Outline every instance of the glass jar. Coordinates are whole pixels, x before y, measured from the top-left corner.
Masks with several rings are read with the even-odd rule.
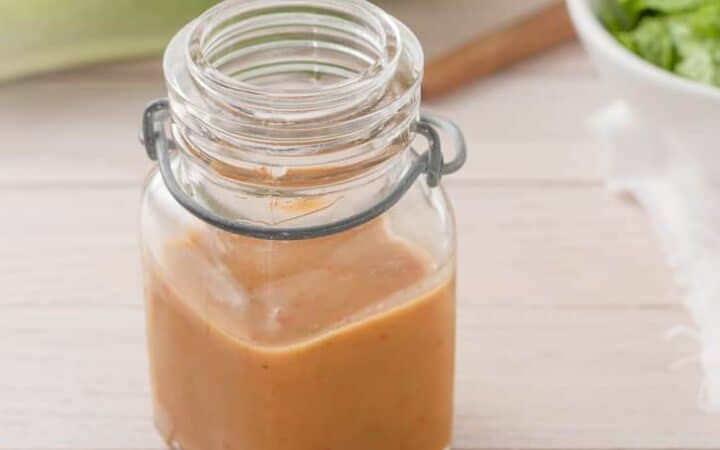
[[[169,97],[150,104],[145,112],[142,137],[149,156],[159,164],[150,175],[143,195],[141,226],[151,381],[156,425],[169,446],[189,450],[440,450],[448,447],[451,439],[455,319],[454,293],[455,245],[453,216],[439,178],[460,168],[464,160],[464,144],[457,128],[442,119],[419,114],[422,51],[415,36],[397,20],[363,0],[235,0],[221,3],[181,30],[169,45],[163,62]],[[455,159],[444,163],[438,128],[456,141]]]

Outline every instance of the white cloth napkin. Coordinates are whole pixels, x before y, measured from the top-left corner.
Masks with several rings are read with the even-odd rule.
[[[689,151],[681,148],[670,137],[659,134],[657,130],[649,126],[622,101],[618,101],[591,119],[591,128],[607,145],[607,185],[614,192],[630,192],[650,215],[664,242],[670,263],[676,271],[678,281],[685,289],[686,303],[698,329],[693,333],[701,343],[701,351],[697,358],[705,370],[705,379],[700,390],[701,406],[709,410],[720,411],[720,179],[702,173],[685,162],[688,158],[677,157]],[[720,168],[720,143],[717,155],[704,163]]]

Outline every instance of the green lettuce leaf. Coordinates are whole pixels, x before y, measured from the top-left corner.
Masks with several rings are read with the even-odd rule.
[[[657,66],[696,81],[720,87],[720,0],[607,0],[602,3],[598,14],[600,19],[608,30],[623,46],[643,59]]]

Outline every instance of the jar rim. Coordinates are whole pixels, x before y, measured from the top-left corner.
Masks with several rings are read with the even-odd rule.
[[[285,97],[314,97],[338,95],[349,89],[361,91],[390,77],[396,68],[402,51],[398,26],[398,21],[373,4],[363,0],[311,0],[227,0],[209,9],[197,19],[189,33],[186,56],[189,68],[197,78],[208,84],[242,95],[258,95],[278,101]],[[252,19],[272,11],[286,11],[291,10],[298,14],[323,12],[345,17],[349,21],[356,19],[364,20],[372,29],[376,45],[388,50],[379,52],[375,60],[365,68],[351,76],[329,85],[316,85],[298,88],[277,86],[262,86],[228,75],[214,65],[207,57],[207,52],[222,30],[217,29],[227,25],[228,20],[237,19],[242,21],[242,16]]]
[[[353,178],[366,176],[408,149],[414,137],[412,130],[419,117],[420,89],[423,64],[422,50],[416,37],[399,21],[365,0],[227,0],[189,24],[174,37],[166,50],[164,64],[172,123],[172,139],[181,152],[229,182],[275,189],[285,186],[335,184]],[[249,88],[258,92],[247,96],[246,84],[238,84],[239,89],[219,90],[196,76],[188,59],[192,38],[208,15],[215,17],[214,22],[222,24],[223,18],[240,16],[240,26],[232,30],[232,39],[247,37],[247,29],[273,30],[272,25],[290,23],[297,10],[283,16],[279,7],[299,4],[312,8],[322,5],[353,5],[367,17],[381,16],[376,24],[391,23],[396,37],[378,39],[387,45],[377,47],[378,51],[398,54],[387,60],[395,60],[390,69],[373,73],[368,78],[376,84],[363,86],[355,80],[349,83],[354,89],[339,85],[312,95],[264,95],[262,86]],[[311,32],[303,38],[320,40],[327,36],[312,34],[327,24],[326,15],[313,16],[312,12],[300,17],[299,28]],[[260,14],[241,15],[257,9],[274,8],[281,16],[270,16],[270,22],[256,22],[264,17]],[[341,33],[332,37],[350,38],[349,44],[364,45],[362,33],[357,39]],[[243,29],[244,20],[256,20]],[[237,57],[232,48],[227,60]],[[331,17],[330,24],[336,27],[344,18],[335,23]],[[260,57],[259,61],[268,54],[260,52]],[[250,32],[250,39],[258,37]]]
[[[381,9],[364,0],[228,0],[211,9],[181,30],[172,40],[165,53],[164,68],[173,118],[183,126],[239,147],[264,151],[281,149],[286,154],[311,154],[321,152],[328,142],[339,144],[357,142],[365,135],[376,133],[390,117],[410,107],[413,120],[417,118],[423,62],[422,50],[417,39],[407,27]],[[217,77],[218,69],[194,65],[193,45],[198,45],[202,33],[212,32],[212,24],[219,26],[230,17],[258,20],[257,11],[297,6],[306,8],[341,7],[347,12],[350,6],[367,21],[374,21],[377,41],[385,45],[377,50],[383,52],[375,65],[370,65],[356,76],[325,86],[317,85],[307,89],[269,88],[240,80],[228,80],[227,74]],[[303,18],[317,20],[308,24],[312,30],[318,29],[318,20],[325,20],[323,16],[313,17],[310,13]],[[310,45],[319,45],[310,34]]]

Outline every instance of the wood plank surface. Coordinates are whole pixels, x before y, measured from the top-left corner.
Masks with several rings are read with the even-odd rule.
[[[700,376],[696,367],[672,371],[669,364],[695,349],[691,341],[666,342],[662,336],[669,327],[688,322],[683,310],[641,310],[631,309],[601,310],[570,308],[546,309],[474,305],[472,296],[461,295],[459,312],[458,365],[455,446],[459,448],[715,448],[718,441],[717,417],[702,414],[696,407],[695,395]],[[0,426],[3,431],[0,448],[144,449],[160,447],[150,417],[142,308],[109,307],[49,307],[34,309],[4,306],[0,321],[0,353],[8,364],[0,374]]]
[[[47,185],[60,182],[66,185],[81,185],[87,182],[100,185],[139,184],[150,165],[137,141],[141,113],[145,103],[165,94],[158,62],[145,62],[41,77],[0,88],[0,134],[3,138],[2,163],[0,167],[0,185]],[[585,61],[579,49],[569,46],[550,54],[545,64],[531,63],[532,70],[516,70],[494,77],[489,81],[474,84],[426,107],[456,121],[465,130],[470,153],[466,167],[447,182],[452,183],[464,180],[530,180],[599,182],[602,168],[599,146],[588,137],[584,121],[587,115],[599,109],[608,98],[584,63],[568,67],[567,58]],[[561,95],[548,102],[548,92],[577,92],[583,95]],[[577,71],[582,75],[571,77],[569,72]]]
[[[642,212],[634,204],[608,195],[599,186],[475,186],[471,184],[450,186],[450,194],[456,210],[459,239],[459,280],[461,292],[477,297],[475,302],[491,305],[524,305],[540,307],[565,305],[584,308],[625,306],[644,307],[680,307],[672,276],[664,261],[658,242]],[[133,306],[139,304],[138,221],[139,187],[109,187],[88,189],[69,187],[3,188],[0,192],[2,203],[15,213],[0,223],[5,258],[0,259],[0,285],[4,286],[6,294],[0,298],[0,306]],[[122,274],[123,282],[117,282],[118,273]]]
[[[714,417],[703,418],[694,401],[699,378],[697,366],[682,372],[670,372],[671,363],[697,350],[690,340],[670,347],[662,335],[672,326],[689,322],[677,299],[671,277],[645,218],[633,204],[607,197],[600,187],[544,188],[529,186],[490,187],[458,186],[450,189],[458,214],[460,240],[458,386],[456,445],[463,448],[528,447],[561,443],[561,448],[582,447],[586,434],[606,430],[603,447],[628,443],[636,433],[652,432],[661,420],[663,433],[645,442],[687,442],[699,447],[720,438],[720,430],[707,426]],[[0,301],[0,355],[11,364],[0,375],[0,397],[7,400],[0,414],[0,429],[8,430],[4,437],[22,448],[90,448],[102,443],[104,448],[148,448],[156,444],[149,415],[136,231],[138,189],[121,187],[87,189],[67,188],[3,189],[3,202],[18,213],[0,226],[7,255],[0,261],[0,285],[10,287]],[[678,418],[687,422],[682,429],[693,431],[692,440],[684,441],[670,431]],[[79,421],[93,431],[66,428],[67,421]],[[46,217],[54,217],[49,231]]]
[[[607,194],[601,184],[603,152],[584,128],[584,120],[608,100],[581,50],[573,44],[508,72],[474,84],[428,107],[455,119],[467,132],[471,151],[468,167],[446,181],[456,209],[459,234],[459,301],[455,448],[462,449],[719,448],[718,417],[700,412],[696,399],[702,377],[696,363],[673,369],[672,364],[700,351],[692,338],[665,339],[666,332],[677,325],[691,325],[651,224],[633,202]],[[0,450],[162,449],[162,445],[153,430],[150,411],[138,253],[137,225],[140,184],[150,166],[136,142],[139,113],[145,101],[163,93],[157,63],[143,62],[72,72],[0,87],[0,132],[5,144],[0,153],[0,399]]]

